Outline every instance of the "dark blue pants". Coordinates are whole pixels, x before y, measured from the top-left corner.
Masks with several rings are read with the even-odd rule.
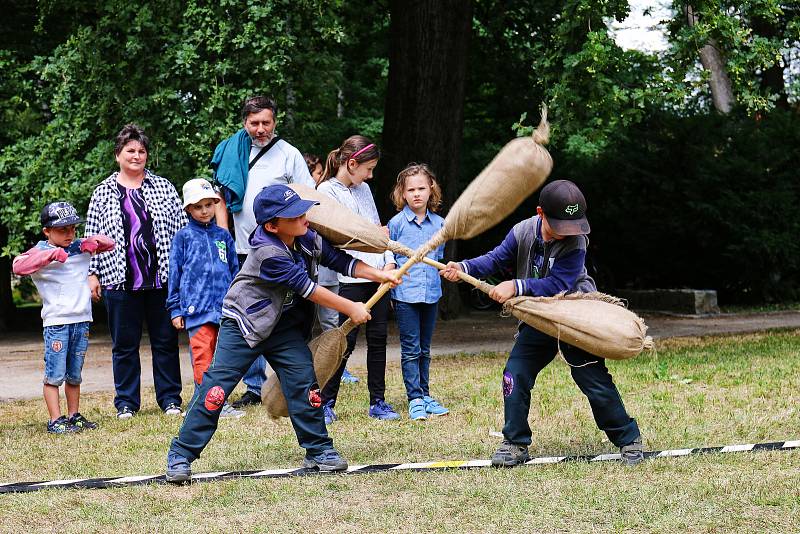
[[[112,342],[112,363],[116,394],[113,405],[119,410],[125,406],[136,412],[140,409],[141,365],[139,352],[143,323],[146,322],[150,340],[154,383],[157,402],[162,410],[171,403],[181,406],[181,380],[177,331],[171,324],[170,315],[165,306],[167,290],[162,289],[136,291],[114,290],[103,290],[103,296],[108,314],[108,319]]]
[[[370,396],[370,405],[374,404],[385,397],[385,377],[387,332],[390,298],[388,292],[374,305],[370,311],[372,319],[365,324],[367,347],[367,384]],[[341,382],[341,378],[349,358],[355,348],[360,326],[353,329],[347,336],[347,347],[341,365],[325,386],[322,393],[323,401],[335,404]],[[339,295],[352,301],[359,302],[366,302],[377,290],[380,284],[373,282],[365,283],[340,283],[339,288]],[[339,314],[339,325],[343,324],[349,317],[345,314]]]
[[[311,354],[301,332],[289,329],[275,333],[252,349],[244,339],[236,323],[232,319],[222,318],[215,355],[209,368],[203,376],[202,384],[196,388],[178,437],[173,439],[171,449],[191,461],[199,457],[216,430],[222,405],[236,386],[248,368],[259,355],[266,354],[268,362],[276,372],[287,401],[289,416],[300,446],[313,456],[333,447],[332,441],[327,434]]]
[[[437,303],[409,303],[395,300],[395,312],[399,333],[401,348],[401,358],[402,372],[407,395],[409,401],[430,395],[429,388],[429,370],[431,361],[430,347],[437,316]]]
[[[626,411],[619,393],[603,360],[577,348],[555,339],[523,323],[503,374],[503,390],[505,410],[505,424],[502,435],[514,444],[531,445],[531,431],[528,421],[532,390],[538,373],[554,359],[560,346],[565,358],[570,365],[573,379],[588,400],[598,427],[605,432],[612,443],[619,447],[629,444],[641,435],[635,420],[630,417]]]

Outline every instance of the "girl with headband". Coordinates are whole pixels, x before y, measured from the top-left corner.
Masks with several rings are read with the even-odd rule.
[[[317,189],[335,199],[350,210],[380,226],[379,215],[370,188],[366,182],[371,179],[380,156],[379,148],[364,136],[355,135],[346,139],[339,148],[330,152],[327,157],[322,177]],[[371,310],[372,319],[366,323],[368,388],[370,396],[369,416],[381,420],[399,420],[399,416],[385,400],[385,379],[387,328],[390,298],[387,293]],[[347,348],[341,366],[323,389],[322,398],[326,424],[330,424],[338,419],[334,409],[342,375],[350,355],[355,347],[359,328],[354,328],[347,337]],[[378,284],[365,279],[353,278],[339,274],[339,295],[354,301],[366,302],[378,289]],[[382,254],[348,251],[349,254],[377,269],[390,270],[396,267],[392,252]],[[347,319],[347,315],[339,314],[339,325]]]

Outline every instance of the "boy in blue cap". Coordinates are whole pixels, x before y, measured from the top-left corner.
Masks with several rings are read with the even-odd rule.
[[[504,281],[491,290],[490,297],[501,303],[515,296],[553,296],[563,292],[596,292],[595,282],[588,275],[584,263],[590,228],[586,215],[586,201],[580,189],[570,180],[556,180],[541,189],[536,215],[515,225],[500,245],[485,255],[458,263],[450,262],[441,275],[450,281],[459,281],[457,271],[464,271],[476,277],[486,276],[501,271],[516,271],[516,279]],[[528,447],[531,443],[532,432],[528,422],[532,390],[538,373],[553,360],[560,349],[570,368],[573,379],[588,399],[597,425],[620,450],[620,460],[627,465],[635,465],[643,460],[641,435],[636,421],[629,416],[603,359],[547,335],[522,322],[502,377],[505,416],[504,441],[491,458],[491,464],[497,466],[512,466],[524,463],[529,459]]]
[[[307,451],[302,467],[330,471],[347,470],[347,463],[334,448],[325,426],[319,385],[316,381],[311,353],[307,345],[313,320],[315,304],[335,309],[349,316],[355,324],[362,324],[371,318],[363,303],[350,301],[327,290],[314,281],[320,264],[342,273],[382,283],[400,284],[396,271],[380,271],[334,248],[319,235],[309,229],[305,214],[316,202],[302,199],[295,191],[283,184],[267,186],[254,199],[254,213],[258,225],[248,239],[253,248],[224,298],[220,330],[214,357],[192,399],[178,437],[173,439],[167,458],[166,479],[171,482],[185,482],[191,479],[191,464],[201,453],[215,432],[223,404],[254,360],[263,354],[277,374],[288,406],[289,415],[299,443]]]

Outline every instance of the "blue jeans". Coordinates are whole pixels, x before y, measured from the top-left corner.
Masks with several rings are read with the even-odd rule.
[[[222,406],[245,372],[258,355],[267,354],[269,362],[276,372],[287,401],[289,416],[300,445],[313,456],[333,447],[333,443],[327,433],[310,351],[300,330],[285,330],[274,332],[265,340],[251,348],[243,337],[235,321],[224,317],[221,323],[216,351],[210,366],[204,375],[202,383],[196,388],[178,436],[172,440],[171,449],[191,461],[197,459],[216,431]]]
[[[602,358],[596,357],[578,348],[557,340],[527,325],[522,324],[503,373],[502,380],[505,414],[504,437],[514,444],[531,445],[531,431],[528,421],[532,390],[538,373],[555,358],[559,346],[570,368],[573,379],[588,400],[598,427],[605,432],[612,443],[619,447],[627,445],[640,436],[638,425],[627,413],[619,393]]]
[[[260,397],[262,387],[266,379],[266,360],[263,355],[259,355],[253,362],[244,375],[242,379],[248,390]]]
[[[81,381],[81,373],[86,352],[88,348],[89,330],[90,322],[80,322],[71,324],[44,326],[43,335],[45,347],[44,356],[45,368],[44,383],[57,387],[66,381],[69,385],[79,385]]]
[[[165,306],[167,292],[163,289],[132,291],[103,289],[103,297],[106,305],[112,341],[112,365],[116,392],[114,404],[118,411],[126,406],[133,411],[138,411],[140,407],[141,365],[139,351],[143,325],[146,321],[151,344],[153,375],[157,402],[163,411],[170,403],[181,405],[181,380],[177,330],[172,326],[170,315]]]
[[[248,391],[260,397],[262,387],[266,379],[266,361],[263,355],[259,355],[253,362],[242,378],[247,390]],[[241,270],[248,256],[247,254],[238,254],[239,266]]]
[[[430,394],[429,389],[430,347],[437,316],[438,303],[408,303],[394,300],[396,316],[400,339],[402,372],[407,394],[408,400],[420,399]]]

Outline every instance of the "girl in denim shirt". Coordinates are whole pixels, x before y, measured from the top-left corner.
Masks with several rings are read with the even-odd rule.
[[[450,412],[429,394],[430,345],[436,321],[438,302],[442,294],[440,278],[436,268],[420,263],[410,268],[404,285],[391,290],[400,335],[402,372],[409,402],[409,417],[413,420],[424,420],[430,415],[444,415]],[[441,190],[431,169],[425,164],[411,164],[399,173],[391,198],[399,212],[388,223],[390,238],[414,249],[427,242],[443,225],[444,219],[435,213],[441,204]],[[444,244],[428,254],[431,259],[440,260],[443,256]],[[398,255],[395,260],[400,268],[408,259]]]

